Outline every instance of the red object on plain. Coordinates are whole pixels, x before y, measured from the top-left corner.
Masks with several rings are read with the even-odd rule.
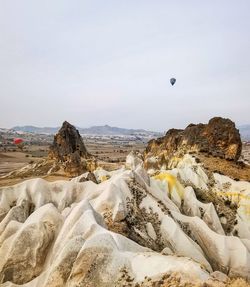
[[[19,138],[15,138],[14,140],[14,144],[19,144],[23,142],[23,139]]]

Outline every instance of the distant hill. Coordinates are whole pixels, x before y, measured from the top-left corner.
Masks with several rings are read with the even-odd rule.
[[[105,126],[93,126],[89,128],[83,128],[77,127],[78,131],[79,130],[80,134],[93,135],[129,135],[154,136],[158,136],[162,134],[158,132],[148,131],[147,131],[143,129],[129,129],[114,127],[112,127],[108,125],[103,125]],[[11,129],[20,132],[24,132],[42,134],[55,134],[59,129],[59,127],[45,127],[25,126],[16,126]]]
[[[11,129],[18,132],[36,133],[39,134],[55,134],[59,129],[59,127],[40,127],[32,126],[26,125],[28,126],[16,126]]]
[[[152,135],[158,135],[162,134],[158,132],[149,131],[142,129],[129,129],[116,127],[112,127],[108,125],[103,125],[105,126],[95,126],[88,128],[79,128],[79,132],[82,134],[87,134],[106,135],[145,135],[143,136]]]
[[[238,127],[241,135],[242,140],[245,141],[250,141],[250,124],[246,124],[248,125],[243,125]]]
[[[105,125],[101,126],[93,126],[89,128],[83,128],[77,127],[78,131],[79,129],[80,134],[93,135],[139,135],[156,137],[162,135],[162,133],[152,131],[148,131],[143,129],[129,129],[116,127],[112,127],[108,125]],[[58,131],[60,127],[38,127],[29,125],[27,126],[16,126],[12,128],[12,130],[20,132],[24,132],[40,134],[54,134]],[[250,141],[250,124],[246,124],[238,127],[239,128],[242,140],[246,141]]]

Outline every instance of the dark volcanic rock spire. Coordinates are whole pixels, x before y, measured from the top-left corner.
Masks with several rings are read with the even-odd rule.
[[[66,172],[72,175],[78,175],[89,169],[88,168],[88,164],[86,160],[90,158],[90,154],[88,153],[83,141],[83,140],[78,131],[75,127],[66,121],[65,121],[61,128],[58,132],[54,137],[54,142],[50,148],[49,157],[55,160],[64,164],[64,168]]]
[[[88,155],[87,150],[81,137],[78,130],[72,125],[66,121],[64,121],[62,126],[61,128],[55,136],[54,141],[50,149],[50,157],[58,160],[63,161],[66,159],[69,154],[72,154],[76,152],[78,153],[80,157],[87,157]]]

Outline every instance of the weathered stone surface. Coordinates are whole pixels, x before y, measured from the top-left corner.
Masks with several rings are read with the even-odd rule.
[[[242,144],[239,132],[236,128],[234,123],[230,119],[226,119],[219,117],[214,117],[206,124],[196,124],[198,125],[190,124],[185,130],[175,129],[170,129],[165,136],[149,142],[145,152],[146,162],[146,167],[150,167],[150,159],[147,164],[147,160],[151,157],[157,157],[155,163],[159,166],[165,164],[175,156],[181,156],[189,152],[198,152],[229,160],[237,161],[241,154]]]
[[[5,236],[2,240],[0,248],[0,284],[9,281],[18,284],[23,284],[31,280],[42,272],[43,266],[48,252],[55,235],[61,224],[63,218],[52,203],[41,206],[40,211],[34,211],[22,225],[21,223],[13,225],[14,219],[10,221],[6,228],[10,232],[9,236]],[[17,207],[13,207],[9,210],[12,210]],[[12,227],[8,228],[11,223]]]
[[[90,169],[90,162],[87,160],[90,159],[90,154],[88,153],[83,141],[83,140],[78,131],[75,127],[66,121],[65,121],[60,129],[54,138],[54,142],[50,148],[49,157],[55,161],[63,163],[64,168],[65,172],[71,175],[78,175]]]
[[[0,209],[4,211],[0,225],[0,279],[0,285],[4,287],[13,287],[17,286],[30,287],[96,286],[100,287],[137,286],[151,287],[155,286],[216,286],[226,287],[230,278],[240,276],[250,280],[249,227],[249,214],[246,200],[250,193],[250,183],[235,181],[219,174],[209,175],[200,163],[197,163],[191,155],[185,155],[173,171],[162,171],[158,174],[149,178],[143,168],[141,159],[132,158],[136,155],[131,153],[127,160],[128,168],[109,172],[98,168],[93,174],[97,179],[105,175],[106,179],[95,185],[91,180],[81,183],[81,176],[69,181],[48,182],[42,179],[32,179],[13,186],[0,188]],[[237,203],[238,209],[234,208],[234,214],[228,214],[228,209]],[[168,278],[177,274],[181,275],[162,285]],[[220,274],[213,271],[220,271],[227,275]],[[197,285],[193,284],[194,280],[198,280]],[[87,172],[84,177],[88,177]]]
[[[66,121],[64,121],[62,126],[61,128],[55,136],[54,141],[50,149],[50,157],[61,161],[66,161],[68,160],[68,156],[72,154],[78,153],[80,157],[87,157],[88,155],[87,150],[79,133],[77,129],[72,125]]]
[[[79,182],[82,182],[91,181],[97,184],[98,183],[95,177],[94,173],[90,172],[87,173],[81,176],[81,179],[80,177]]]

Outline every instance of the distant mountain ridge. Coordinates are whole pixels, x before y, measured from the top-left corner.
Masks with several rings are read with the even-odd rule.
[[[59,127],[39,127],[29,125],[25,126],[16,126],[10,129],[19,132],[35,133],[40,134],[52,134],[56,133],[59,129]]]
[[[154,136],[161,135],[161,133],[159,132],[149,131],[142,129],[129,129],[116,127],[112,127],[108,125],[105,125],[101,126],[93,126],[89,128],[83,128],[77,127],[78,131],[79,130],[80,134],[99,135],[135,135]],[[42,134],[54,134],[61,128],[59,127],[39,127],[27,125],[28,126],[16,126],[11,129],[18,132],[24,132]]]

